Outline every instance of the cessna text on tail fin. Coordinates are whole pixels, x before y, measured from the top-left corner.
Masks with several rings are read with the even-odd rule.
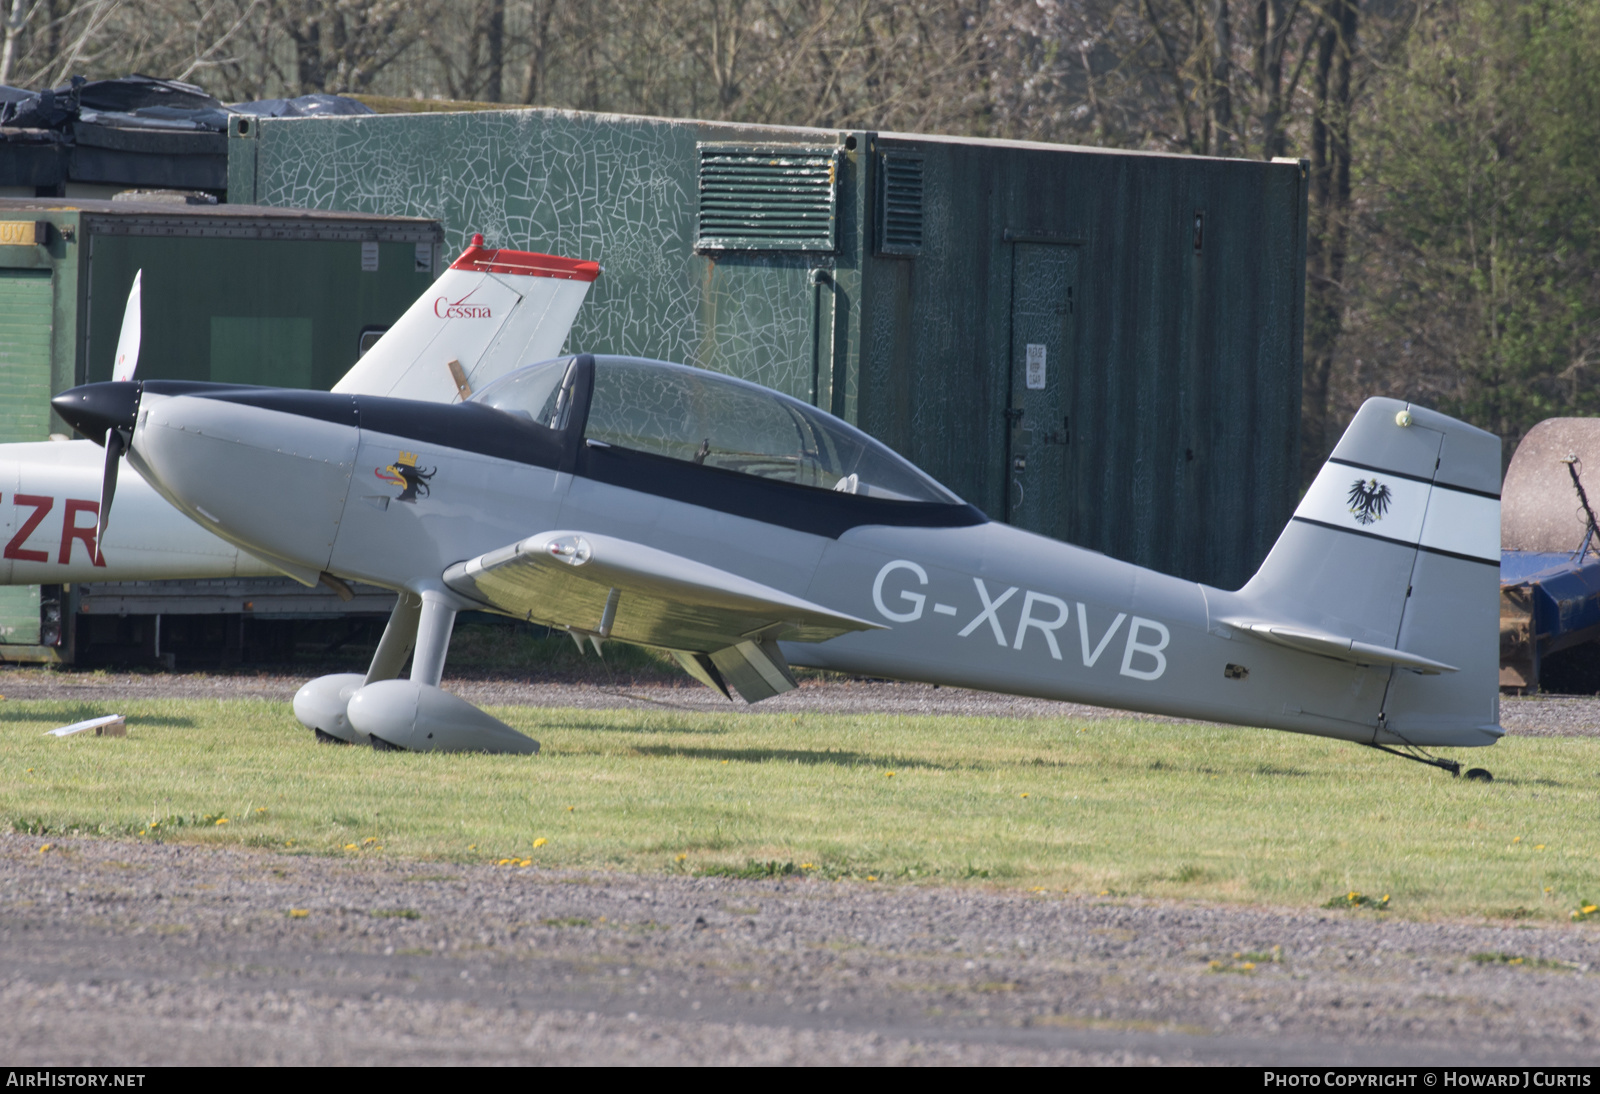
[[[466,398],[512,368],[558,356],[586,293],[601,271],[597,263],[518,251],[486,249],[482,235],[475,235],[468,249],[333,388],[334,392],[450,402]]]

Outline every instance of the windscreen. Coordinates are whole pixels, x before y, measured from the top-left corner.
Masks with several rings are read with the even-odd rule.
[[[472,397],[471,401],[485,405],[552,429],[564,428],[571,403],[570,390],[574,358],[563,358],[522,367],[499,378]]]
[[[807,486],[881,498],[949,504],[960,500],[910,463],[855,428],[807,404],[762,387],[700,369],[635,358],[596,356],[594,391],[584,435],[588,439],[684,461]]]

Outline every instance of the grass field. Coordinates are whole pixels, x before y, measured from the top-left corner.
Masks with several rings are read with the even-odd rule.
[[[49,838],[74,831],[130,838],[267,847],[287,852],[666,872],[811,875],[878,883],[932,880],[1058,891],[1314,906],[1390,896],[1386,914],[1563,919],[1600,896],[1600,740],[1515,737],[1460,758],[1492,768],[1497,781],[1477,784],[1350,745],[1265,731],[1127,722],[498,708],[494,713],[544,742],[538,757],[392,754],[314,744],[283,703],[171,700],[115,704],[130,725],[127,739],[49,738],[42,731],[113,708],[62,702],[0,702],[0,826]]]

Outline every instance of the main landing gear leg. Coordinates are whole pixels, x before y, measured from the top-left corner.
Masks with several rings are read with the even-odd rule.
[[[440,682],[457,612],[455,599],[444,593],[428,590],[422,593],[420,612],[416,633],[416,645],[412,660],[411,681],[436,688]]]
[[[422,605],[422,598],[410,591],[401,591],[379,643],[363,684],[397,678],[416,641]]]

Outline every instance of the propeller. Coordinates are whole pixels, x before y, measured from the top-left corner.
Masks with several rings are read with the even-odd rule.
[[[131,382],[136,372],[142,338],[142,268],[135,274],[125,308],[113,369],[113,382]],[[106,459],[98,515],[97,542],[103,543],[116,486],[120,460],[131,443],[131,428],[128,437],[113,425],[108,428],[105,437]]]
[[[120,429],[112,427],[107,430],[105,442],[106,453],[98,515],[97,543],[103,543],[105,532],[109,522],[109,513],[116,486],[120,460],[127,448],[127,444]]]
[[[112,380],[117,381],[132,381],[137,367],[142,335],[142,309],[141,296],[142,270],[137,271],[128,297],[116,351]]]
[[[106,453],[98,515],[98,541],[103,543],[116,486],[120,461],[131,445],[142,388],[133,378],[137,368],[142,332],[141,296],[142,274],[142,269],[135,274],[125,310],[113,365],[112,382],[86,384],[57,395],[51,401],[52,407],[60,417],[89,440],[103,445]]]

